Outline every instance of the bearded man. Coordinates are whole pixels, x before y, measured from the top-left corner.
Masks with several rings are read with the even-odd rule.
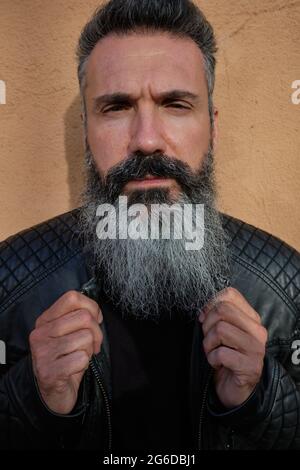
[[[0,382],[0,408],[1,448],[127,450],[160,450],[300,448],[299,388],[300,373],[293,355],[293,346],[299,337],[300,258],[297,252],[273,236],[217,211],[214,171],[214,156],[218,134],[218,113],[213,104],[216,44],[212,27],[198,8],[189,0],[112,0],[99,9],[82,31],[78,48],[78,69],[86,147],[87,180],[82,207],[23,232],[2,243],[0,332],[7,347],[7,365]],[[138,236],[147,233],[151,223],[148,216],[152,209],[156,210],[156,236]],[[186,244],[201,233],[203,237],[201,248],[188,250]],[[182,218],[187,207],[194,209],[203,207],[204,218],[200,224],[195,209]],[[170,237],[160,236],[169,218]],[[136,212],[140,212],[139,221],[130,232],[128,224],[136,223]],[[119,204],[126,198],[126,206]]]

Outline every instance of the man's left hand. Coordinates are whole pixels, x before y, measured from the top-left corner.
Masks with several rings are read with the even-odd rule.
[[[215,299],[205,306],[198,319],[202,324],[204,337],[203,346],[209,363],[215,370],[214,378],[217,395],[222,404],[227,408],[234,408],[246,401],[253,391],[261,378],[263,367],[268,331],[262,326],[260,317],[241,294],[235,289],[230,287],[220,292]]]

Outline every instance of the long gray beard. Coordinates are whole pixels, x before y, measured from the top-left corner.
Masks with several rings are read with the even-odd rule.
[[[191,320],[199,313],[201,308],[224,287],[229,276],[229,268],[226,237],[222,225],[220,215],[215,206],[215,187],[212,151],[207,154],[202,170],[192,175],[178,164],[178,171],[188,172],[181,182],[184,189],[176,201],[171,201],[168,194],[161,190],[136,191],[129,203],[142,203],[148,206],[155,203],[180,204],[204,204],[205,226],[203,247],[197,251],[186,251],[186,237],[179,239],[137,239],[100,239],[96,234],[96,227],[99,220],[96,216],[97,207],[101,204],[110,203],[115,206],[118,225],[118,201],[116,197],[120,195],[120,188],[114,191],[114,183],[122,173],[122,167],[126,168],[127,163],[121,164],[113,170],[109,184],[103,181],[94,165],[92,155],[87,153],[87,183],[83,198],[83,204],[80,215],[80,228],[93,259],[95,274],[105,293],[114,303],[123,315],[132,315],[141,319],[149,318],[156,320],[166,315],[171,316],[175,314]],[[176,216],[171,221],[171,234],[176,232]]]

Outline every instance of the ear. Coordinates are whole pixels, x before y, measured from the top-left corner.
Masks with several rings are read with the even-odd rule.
[[[212,138],[213,146],[213,150],[216,151],[218,145],[219,129],[219,123],[218,125],[219,117],[219,113],[217,108],[215,106],[214,109],[213,115],[214,121],[214,126],[212,132]]]

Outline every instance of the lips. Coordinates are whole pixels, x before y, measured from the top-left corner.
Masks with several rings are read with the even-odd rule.
[[[139,179],[133,180],[132,180],[125,186],[130,187],[136,186],[134,187],[143,186],[163,186],[168,185],[170,184],[170,180],[169,178],[159,177],[152,175],[147,175],[144,177]]]

